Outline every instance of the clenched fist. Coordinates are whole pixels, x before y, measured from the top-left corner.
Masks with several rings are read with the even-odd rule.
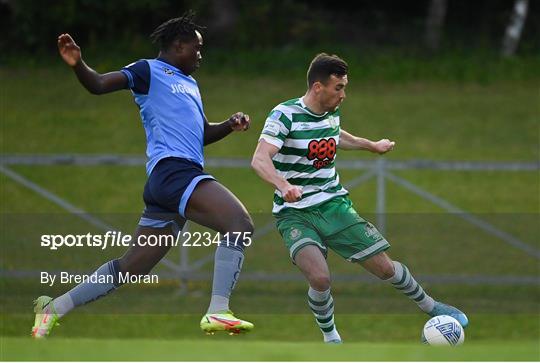
[[[392,150],[395,145],[395,142],[388,139],[381,139],[373,144],[373,149],[372,151],[379,154],[383,154],[387,152]]]
[[[241,112],[237,112],[230,117],[228,121],[230,126],[232,130],[237,131],[246,131],[250,126],[250,116]]]

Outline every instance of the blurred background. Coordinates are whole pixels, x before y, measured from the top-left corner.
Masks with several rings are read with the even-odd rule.
[[[39,283],[39,271],[72,271],[87,273],[124,252],[120,249],[99,250],[88,248],[49,251],[38,246],[41,234],[102,233],[109,229],[133,232],[143,206],[145,139],[138,112],[128,91],[97,97],[87,93],[57,54],[56,36],[68,31],[82,49],[84,61],[99,72],[114,71],[138,59],[156,57],[157,49],[147,37],[157,25],[190,9],[197,11],[198,23],[205,26],[202,68],[196,73],[209,121],[219,122],[239,110],[250,114],[254,123],[249,132],[233,135],[205,149],[208,170],[239,197],[253,216],[257,232],[232,301],[232,309],[263,326],[247,339],[319,341],[320,334],[305,303],[307,286],[289,258],[271,217],[272,191],[248,166],[267,113],[279,102],[304,95],[308,62],[319,52],[336,53],[350,65],[347,99],[342,106],[342,129],[370,139],[390,138],[398,143],[394,151],[382,158],[363,152],[341,152],[337,163],[340,175],[359,213],[378,225],[392,245],[390,255],[406,264],[434,297],[464,309],[472,318],[467,338],[476,341],[540,341],[540,233],[537,220],[540,209],[539,161],[540,157],[540,2],[523,0],[447,0],[326,2],[322,1],[123,1],[54,1],[46,2],[0,0],[1,158],[1,271],[2,336],[26,336],[32,324],[31,300],[40,295],[58,296],[71,286],[56,285],[51,288]],[[54,334],[66,337],[126,337],[199,338],[198,322],[209,300],[213,248],[175,248],[155,270],[162,277],[157,285],[129,286],[68,316]],[[359,267],[330,254],[329,263],[333,274],[337,324],[348,341],[416,341],[426,318],[406,298],[371,277]],[[284,313],[291,323],[288,330],[279,329]],[[188,225],[191,231],[204,230],[197,225]]]
[[[421,0],[409,2],[381,1],[358,1],[338,6],[322,1],[235,1],[231,0],[217,1],[117,1],[57,0],[40,7],[30,0],[2,0],[1,5],[3,38],[2,45],[15,54],[24,51],[34,54],[38,51],[50,52],[49,41],[63,31],[69,31],[90,47],[101,48],[104,43],[111,42],[122,50],[130,49],[135,52],[148,49],[146,36],[165,19],[179,15],[188,8],[198,12],[201,23],[208,27],[206,37],[212,47],[251,49],[330,45],[345,45],[362,50],[370,49],[401,48],[409,53],[423,49],[431,51],[446,51],[456,49],[468,49],[501,50],[508,27],[515,26],[512,38],[516,39],[513,46],[505,44],[506,54],[513,55],[519,46],[519,54],[533,53],[539,49],[539,31],[538,18],[540,10],[536,1],[514,0]]]

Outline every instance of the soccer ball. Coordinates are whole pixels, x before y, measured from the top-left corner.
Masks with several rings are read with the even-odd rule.
[[[427,321],[423,328],[421,340],[423,344],[436,345],[452,345],[450,346],[461,345],[464,341],[465,335],[462,327],[458,321],[452,317],[447,315],[442,315],[434,317]]]

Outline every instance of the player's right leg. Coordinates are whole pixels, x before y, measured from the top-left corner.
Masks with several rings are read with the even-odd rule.
[[[330,274],[326,260],[319,248],[314,245],[306,245],[298,250],[294,259],[295,263],[305,276],[309,283],[308,298],[308,304],[314,315],[317,324],[322,332],[325,343],[341,344],[342,341],[334,322],[334,307],[333,298],[330,292]]]
[[[277,216],[277,227],[289,251],[290,257],[304,275],[309,283],[308,298],[308,304],[322,333],[325,342],[337,344],[342,342],[334,321],[334,307],[333,300],[330,290],[330,275],[326,259],[326,247],[318,233],[313,226],[315,222],[307,211],[285,210]]]

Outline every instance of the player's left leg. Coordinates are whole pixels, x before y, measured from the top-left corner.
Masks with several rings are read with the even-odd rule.
[[[371,273],[383,280],[388,282],[399,291],[403,293],[412,300],[425,312],[431,316],[444,315],[450,315],[460,322],[463,327],[467,326],[468,320],[464,313],[453,307],[433,300],[423,289],[414,278],[405,265],[396,261],[392,261],[384,251],[388,249],[390,245],[377,229],[369,222],[360,217],[354,209],[348,198],[344,198],[342,203],[334,205],[323,212],[327,220],[339,222],[330,223],[325,229],[325,241],[328,247],[349,261],[359,263]],[[344,223],[349,227],[343,228]]]
[[[385,252],[380,252],[359,262],[364,268],[382,280],[388,282],[395,288],[417,304],[419,308],[431,316],[445,315],[449,315],[455,318],[465,328],[468,324],[468,320],[465,314],[456,308],[452,306],[436,301],[424,291],[422,287],[415,279],[405,265],[397,261],[393,261]]]
[[[213,229],[221,234],[222,240],[215,253],[213,282],[211,299],[207,313],[201,320],[201,328],[208,333],[223,330],[235,333],[253,330],[253,324],[235,317],[229,310],[229,301],[231,293],[235,286],[240,274],[244,258],[244,248],[250,244],[254,227],[251,218],[242,203],[226,188],[215,180],[203,180],[197,184],[187,203],[185,214],[186,218],[202,225]]]

